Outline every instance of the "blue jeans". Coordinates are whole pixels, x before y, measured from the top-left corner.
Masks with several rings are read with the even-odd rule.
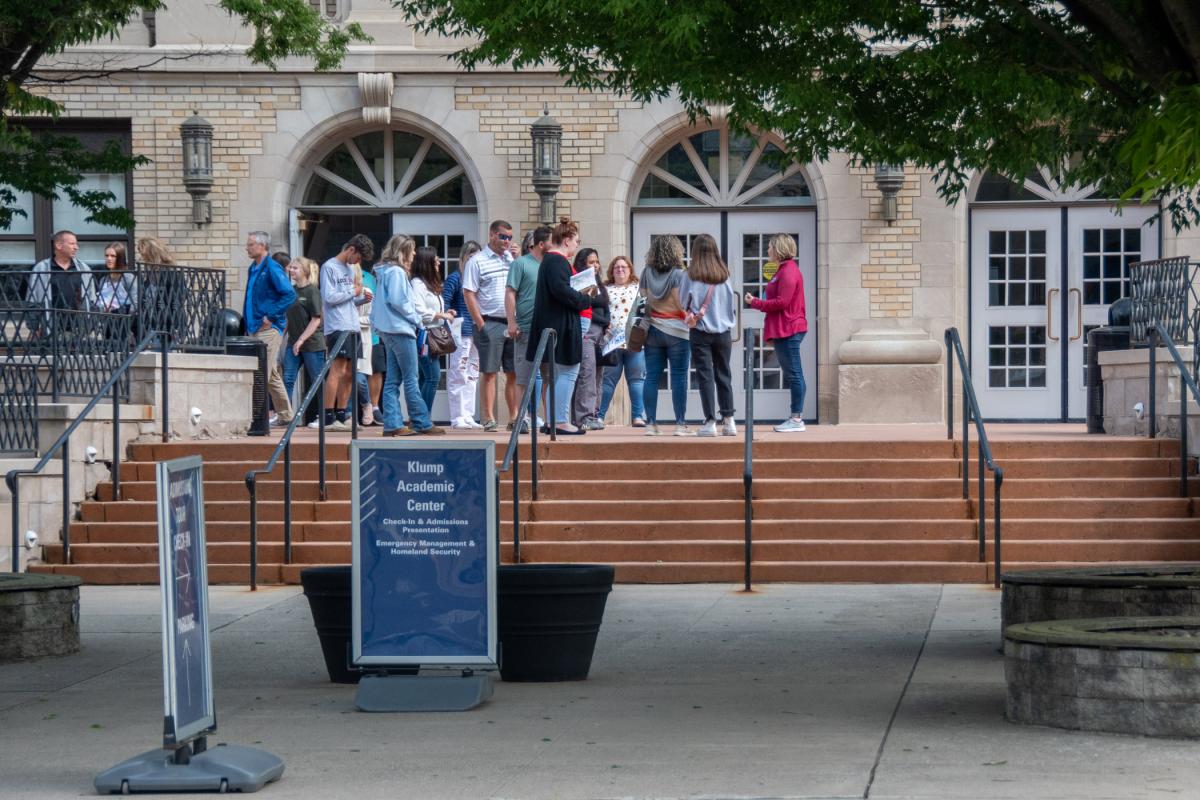
[[[551,415],[546,425],[555,426],[570,424],[571,418],[570,412],[574,388],[579,372],[579,364],[568,366],[555,364],[556,376],[554,386],[554,407],[551,411]]]
[[[428,408],[421,396],[418,383],[418,361],[415,337],[380,332],[380,340],[386,351],[387,367],[381,402],[385,430],[395,430],[403,427],[403,416],[400,410],[400,391],[402,383],[407,408],[414,428],[420,431],[432,427]]]
[[[314,382],[324,365],[326,355],[324,350],[308,352],[303,351],[298,355],[293,354],[291,346],[285,345],[283,381],[289,398],[292,396],[296,380],[302,363],[309,380],[309,387]],[[313,415],[320,407],[322,402],[319,391],[311,407]],[[298,406],[295,411],[299,413]]]
[[[622,349],[617,351],[618,357],[618,364],[604,368],[603,384],[599,415],[601,419],[605,417],[623,371],[625,376],[630,397],[631,404],[632,420],[645,419],[643,395],[646,372],[646,361],[644,352],[635,353]]]
[[[806,386],[801,359],[801,345],[807,332],[800,332],[789,337],[772,340],[778,362],[782,370],[784,379],[790,387],[790,405],[791,417],[802,418],[806,390]]]
[[[355,380],[357,388],[358,403],[360,408],[364,408],[371,403],[368,378],[366,374],[357,371],[356,368],[355,375]],[[355,400],[355,395],[353,389],[348,398],[345,410],[348,415],[352,413]]]
[[[436,392],[439,384],[441,370],[439,357],[433,357],[426,355],[421,355],[418,362],[419,370],[419,390],[428,410],[432,413],[432,409]]]
[[[676,424],[681,425],[685,423],[690,359],[690,344],[688,339],[676,337],[664,333],[657,328],[651,327],[643,349],[645,357],[646,375],[643,387],[643,402],[647,423],[657,422],[657,406],[659,386],[664,369],[669,365],[670,374],[672,403]]]

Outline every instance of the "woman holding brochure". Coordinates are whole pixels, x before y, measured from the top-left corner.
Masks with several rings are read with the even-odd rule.
[[[553,354],[548,351],[543,355],[546,361],[553,358],[557,366],[554,407],[549,410],[548,426],[552,424],[559,435],[579,435],[585,432],[569,420],[571,399],[582,358],[583,342],[580,314],[604,302],[594,286],[582,292],[573,289],[571,260],[579,246],[579,226],[566,216],[553,228],[549,249],[543,258],[538,273],[531,330],[536,331],[553,328],[557,335],[557,343]],[[534,361],[539,337],[530,336],[527,344],[526,359]]]
[[[601,371],[597,369],[597,350],[609,323],[608,294],[599,280],[600,260],[598,253],[592,248],[582,248],[575,256],[573,268],[572,286],[579,292],[593,287],[602,303],[580,313],[581,331],[583,337],[580,369],[576,383],[573,410],[573,423],[584,430],[602,430],[604,426],[597,413],[600,390]]]
[[[615,353],[617,360],[615,365],[606,366],[603,371],[603,385],[598,416],[601,420],[605,418],[620,378],[624,374],[630,399],[632,427],[644,428],[646,424],[643,403],[643,387],[646,369],[644,352],[630,352],[624,343],[624,334],[628,317],[639,294],[639,282],[632,263],[626,256],[620,255],[612,259],[608,266],[604,284],[609,297],[610,324],[609,335],[601,342],[606,348],[614,337],[621,337]]]

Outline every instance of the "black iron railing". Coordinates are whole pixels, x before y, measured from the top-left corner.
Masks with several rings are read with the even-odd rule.
[[[986,516],[984,510],[986,498],[985,468],[993,473],[994,485],[994,586],[999,589],[1002,563],[1001,554],[1001,492],[1004,474],[993,458],[959,334],[956,328],[950,327],[945,332],[947,373],[946,396],[947,440],[954,440],[954,364],[957,359],[962,378],[962,498],[969,501],[969,430],[973,421],[979,439],[977,447],[978,507],[977,506],[979,558],[980,563],[986,562]]]
[[[753,360],[758,330],[753,328],[746,328],[743,332],[743,337],[745,400],[743,477],[744,501],[744,591],[748,592],[752,589],[753,499],[753,473],[754,381]]]
[[[34,367],[38,394],[50,397],[55,403],[64,398],[91,398],[123,362],[133,342],[132,319],[126,315],[113,315],[95,311],[22,309],[0,308],[0,361],[4,369],[24,365]],[[114,386],[123,399],[128,399],[129,385],[127,374]]]
[[[79,331],[61,330],[60,337],[73,333],[95,340],[110,340],[123,354],[148,331],[168,331],[171,335],[172,347],[178,350],[219,352],[224,349],[226,284],[225,270],[200,267],[138,263],[128,269],[108,271],[103,268],[67,273],[52,267],[50,271],[30,269],[27,265],[0,265],[0,311],[4,311],[4,334],[16,331],[16,342],[48,336],[50,321],[48,313],[55,310],[94,313],[101,322]],[[123,317],[130,318],[124,340],[117,336],[124,331],[113,328],[113,320]],[[70,347],[73,341],[67,337],[62,343],[63,348]]]
[[[169,441],[169,397],[168,366],[169,335],[151,332],[145,335],[56,440],[46,451],[34,467],[26,470],[14,469],[6,473],[5,480],[11,495],[12,555],[12,572],[19,572],[20,524],[19,478],[39,474],[56,455],[61,457],[62,479],[62,528],[61,537],[64,564],[70,564],[70,519],[71,504],[69,439],[74,432],[105,397],[111,397],[113,418],[112,484],[114,500],[120,497],[120,395],[116,388],[119,382],[125,379],[136,358],[157,341],[161,351],[161,405],[162,441]]]
[[[556,371],[554,356],[556,352],[556,330],[546,327],[539,338],[532,363],[536,365],[515,412],[513,428],[503,460],[496,473],[496,540],[499,549],[501,474],[512,469],[513,539],[513,563],[521,563],[520,550],[520,480],[519,439],[527,417],[530,425],[531,469],[531,501],[538,500],[538,433],[535,390],[538,384],[537,375],[547,350],[551,356],[549,360],[547,422],[551,439],[555,441],[555,429],[557,421],[553,412],[555,399],[554,386]]]
[[[1167,349],[1179,373],[1181,383],[1179,389],[1180,412],[1179,427],[1180,448],[1179,491],[1181,497],[1186,497],[1188,493],[1189,465],[1188,442],[1188,401],[1190,397],[1200,404],[1200,389],[1194,376],[1189,373],[1172,337],[1163,325],[1153,322],[1147,328],[1149,351],[1149,408],[1148,437],[1154,439],[1157,433],[1157,411],[1156,406],[1157,374],[1157,350],[1160,343]]]
[[[36,367],[31,364],[6,364],[0,371],[0,453],[12,456],[36,456],[39,441],[38,422],[38,396]]]
[[[1190,262],[1186,255],[1172,258],[1135,262],[1129,268],[1131,306],[1130,337],[1134,347],[1148,344],[1152,326],[1157,325],[1160,331],[1179,345],[1197,344],[1200,340],[1200,287],[1197,282],[1200,263]],[[1200,374],[1200,347],[1194,351],[1191,372],[1194,380]]]
[[[292,563],[291,499],[292,501],[291,456],[291,440],[298,426],[302,424],[311,403],[319,396],[323,397],[326,377],[335,359],[326,359],[321,370],[311,384],[279,442],[263,467],[249,471],[245,478],[250,500],[249,535],[249,569],[251,590],[257,590],[258,540],[258,504],[257,481],[259,476],[273,472],[281,455],[284,459],[283,476],[283,514],[284,564]],[[326,421],[324,408],[320,408],[318,414],[318,494],[320,502],[327,500],[326,477]],[[357,380],[352,382],[351,440],[357,439],[359,401]],[[330,352],[340,352],[348,337],[359,338],[358,332],[340,331]]]

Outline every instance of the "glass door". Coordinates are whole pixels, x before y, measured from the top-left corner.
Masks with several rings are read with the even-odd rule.
[[[634,214],[633,223],[633,251],[630,255],[634,262],[635,270],[640,277],[646,268],[645,260],[652,238],[669,235],[677,237],[683,245],[685,264],[690,260],[691,244],[696,236],[706,233],[714,237],[720,245],[721,233],[721,213],[714,211],[698,211],[694,212],[646,212]],[[664,375],[659,388],[657,418],[661,421],[672,421],[674,417],[671,400],[669,375]],[[703,418],[694,369],[689,372],[689,387],[687,405],[687,419],[694,422]]]
[[[773,345],[761,339],[764,313],[744,307],[740,297],[747,292],[762,297],[776,265],[770,265],[767,254],[769,241],[777,234],[786,233],[796,239],[798,247],[797,261],[802,273],[809,330],[802,344],[801,361],[807,389],[804,404],[804,418],[813,423],[817,418],[817,288],[815,253],[816,211],[759,212],[758,211],[729,212],[727,254],[739,297],[739,307],[743,308],[733,355],[735,397],[739,418],[745,415],[744,352],[740,328],[755,327],[759,332],[752,363],[755,392],[755,420],[784,420],[790,415],[790,391],[777,360]]]
[[[1058,419],[1061,415],[1063,337],[1068,327],[1062,314],[1061,257],[1061,208],[1039,209],[974,209],[972,215],[971,265],[972,273],[972,378],[983,416],[990,419]]]
[[[1086,390],[1087,336],[1090,329],[1107,324],[1109,306],[1119,299],[1129,296],[1129,266],[1136,261],[1159,258],[1157,221],[1148,221],[1158,212],[1156,207],[1129,206],[1119,216],[1109,207],[1068,209],[1068,312],[1069,316],[1067,385],[1069,418],[1086,417]]]

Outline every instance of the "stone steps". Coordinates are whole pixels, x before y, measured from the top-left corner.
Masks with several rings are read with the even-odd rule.
[[[962,499],[961,444],[947,441],[827,441],[792,438],[755,442],[754,486],[754,579],[761,581],[988,581],[991,567],[978,561],[977,476],[972,444],[967,499]],[[743,526],[742,440],[659,437],[622,441],[595,437],[554,442],[539,438],[539,501],[530,501],[529,442],[521,443],[521,560],[614,563],[618,580],[656,582],[738,581],[742,578]],[[1003,529],[1005,569],[1027,564],[1200,560],[1200,525],[1195,518],[1200,479],[1190,478],[1187,497],[1178,497],[1178,442],[1171,441],[1081,436],[996,440],[993,454],[1004,469]],[[244,475],[268,457],[275,443],[244,440],[133,445],[133,461],[122,465],[122,501],[85,501],[72,528],[72,565],[61,565],[61,545],[47,545],[41,571],[70,572],[96,583],[157,582],[157,532],[153,460],[197,453],[205,458],[206,521],[212,581],[247,582],[249,505]],[[316,442],[296,442],[291,483],[293,563],[283,564],[282,466],[258,480],[259,581],[296,581],[303,566],[350,561],[350,476],[346,435],[330,437],[326,501],[318,500]],[[502,558],[512,558],[511,477],[504,474],[501,489]],[[985,474],[985,532],[991,537],[992,477]],[[101,484],[96,497],[111,497],[111,484]]]

